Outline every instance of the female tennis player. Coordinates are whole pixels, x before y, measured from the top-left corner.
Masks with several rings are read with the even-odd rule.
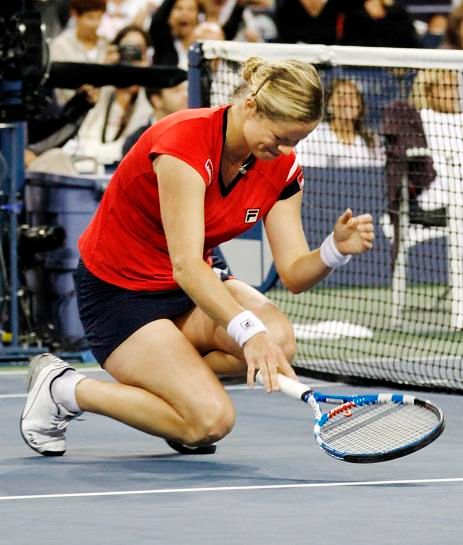
[[[211,108],[183,110],[165,118],[147,130],[119,165],[93,219],[78,243],[82,260],[77,272],[79,313],[94,356],[117,382],[103,382],[84,376],[50,353],[32,359],[28,377],[28,397],[21,421],[21,432],[27,444],[42,455],[62,455],[66,448],[64,433],[68,422],[85,410],[104,415],[150,434],[164,438],[178,452],[213,453],[216,442],[231,432],[236,418],[233,405],[217,376],[244,375],[252,386],[256,371],[260,369],[267,391],[278,390],[277,372],[296,378],[290,363],[295,353],[295,339],[290,321],[263,295],[213,264],[211,254],[213,248],[245,231],[262,217],[280,279],[293,294],[311,288],[354,255],[371,249],[375,233],[369,213],[354,217],[350,208],[341,215],[320,248],[309,251],[301,221],[302,172],[292,148],[315,129],[321,118],[323,95],[320,79],[311,64],[293,60],[269,64],[256,56],[243,63],[242,76],[247,85],[236,104]]]

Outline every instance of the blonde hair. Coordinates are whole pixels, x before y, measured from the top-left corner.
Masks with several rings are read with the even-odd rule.
[[[267,118],[274,120],[288,120],[300,122],[311,122],[321,119],[323,110],[323,87],[319,76],[316,70],[311,64],[297,60],[292,60],[270,63],[259,57],[251,57],[242,64],[241,76],[248,86],[241,93],[241,98],[250,91],[256,100],[257,112]]]
[[[411,91],[409,97],[409,103],[418,110],[425,109],[430,107],[428,100],[433,86],[445,83],[446,77],[455,78],[456,76],[456,72],[448,69],[423,69],[418,72],[414,79]]]

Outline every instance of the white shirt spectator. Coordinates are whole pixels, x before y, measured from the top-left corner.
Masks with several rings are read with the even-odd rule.
[[[312,167],[336,167],[343,168],[373,166],[383,166],[385,161],[383,151],[377,147],[368,147],[364,139],[358,134],[356,135],[353,144],[342,143],[327,122],[321,122],[319,126],[305,139],[298,144],[295,150],[298,158],[298,162],[303,166]]]
[[[99,165],[110,165],[121,160],[122,154],[122,147],[126,138],[141,126],[147,124],[152,115],[152,107],[146,96],[144,90],[140,89],[134,103],[132,114],[122,132],[118,135],[121,120],[124,114],[121,107],[113,99],[115,88],[108,86],[102,88],[100,97],[94,107],[87,115],[78,132],[77,136],[65,144],[64,149],[70,156],[93,158]],[[105,137],[104,142],[102,137],[103,133]]]
[[[461,173],[461,165],[463,165],[463,113],[449,113],[439,112],[432,109],[421,109],[420,113],[428,147],[431,153],[437,176],[428,189],[419,195],[418,202],[424,210],[432,210],[447,206],[449,202],[449,181],[452,174],[451,164],[457,165],[460,174],[454,182],[458,185],[459,193],[463,192]]]

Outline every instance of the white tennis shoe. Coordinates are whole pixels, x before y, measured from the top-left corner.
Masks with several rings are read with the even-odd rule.
[[[62,456],[66,450],[65,432],[69,421],[79,416],[81,412],[71,412],[61,405],[55,402],[52,395],[51,388],[53,381],[67,372],[74,369],[60,358],[48,353],[36,356],[31,360],[27,377],[27,390],[28,394],[26,404],[20,420],[20,430],[23,438],[30,448],[45,456]]]

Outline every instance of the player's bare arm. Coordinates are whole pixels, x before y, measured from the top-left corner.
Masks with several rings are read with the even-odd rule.
[[[161,212],[162,219],[167,241],[175,279],[181,287],[210,318],[227,330],[230,321],[245,310],[238,304],[212,270],[203,260],[204,234],[204,201],[205,185],[201,177],[192,167],[180,160],[164,154],[153,162],[158,178]],[[243,353],[248,366],[248,383],[253,384],[256,370],[261,369],[268,391],[279,389],[277,375],[278,370],[289,376],[295,376],[281,349],[265,331],[249,339],[243,346]]]
[[[285,286],[293,293],[299,293],[311,288],[325,278],[332,271],[321,258],[320,249],[310,250],[304,233],[300,213],[302,198],[302,191],[287,199],[279,201],[275,204],[265,219],[265,227],[278,273]],[[354,218],[351,210],[347,209],[338,219],[334,227],[334,241],[339,252],[345,255],[361,253],[372,248],[374,237],[374,229],[371,214],[364,214]]]
[[[175,280],[188,295],[216,322],[225,328],[233,317],[244,310],[229,293],[212,270],[203,260],[204,240],[204,205],[205,185],[203,180],[196,170],[181,160],[164,154],[153,161],[158,180],[162,221],[166,237]]]

